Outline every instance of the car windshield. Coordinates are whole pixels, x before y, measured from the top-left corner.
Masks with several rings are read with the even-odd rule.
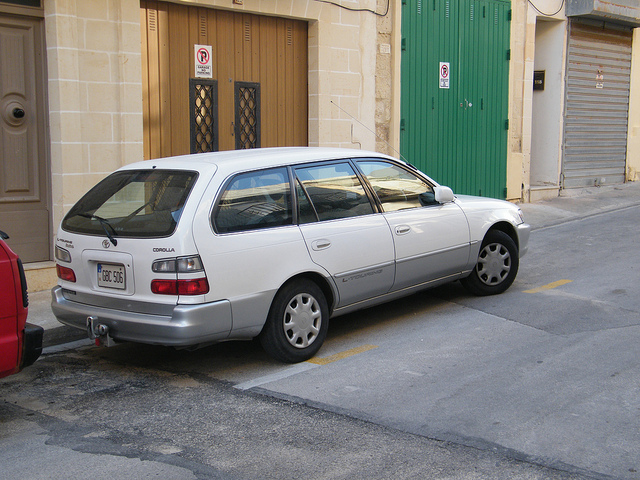
[[[157,237],[168,236],[172,234],[179,220],[186,200],[197,178],[197,173],[191,171],[155,170],[136,170],[116,172],[103,180],[94,187],[75,204],[63,220],[62,227],[66,231],[107,236],[112,240],[118,237]]]

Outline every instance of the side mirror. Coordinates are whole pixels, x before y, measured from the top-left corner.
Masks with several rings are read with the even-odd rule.
[[[436,202],[441,204],[453,202],[454,200],[454,196],[453,192],[450,187],[443,186],[439,186],[434,189],[435,198]]]

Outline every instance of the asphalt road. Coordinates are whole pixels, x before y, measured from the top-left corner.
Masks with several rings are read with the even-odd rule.
[[[112,478],[121,473],[138,478],[311,478],[565,479],[592,478],[640,479],[640,277],[636,242],[640,209],[630,208],[534,230],[515,285],[502,296],[471,298],[457,283],[332,321],[327,341],[316,359],[297,365],[283,365],[269,359],[256,343],[227,343],[192,352],[129,344],[107,349],[76,345],[48,349],[42,359],[21,374],[0,380],[0,478]]]

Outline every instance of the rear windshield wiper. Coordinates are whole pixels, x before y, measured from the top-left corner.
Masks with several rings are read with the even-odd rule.
[[[86,218],[93,219],[97,219],[100,223],[108,238],[113,244],[115,246],[117,246],[117,241],[113,235],[117,234],[114,228],[109,221],[101,217],[94,214],[84,213],[79,213],[76,215]],[[112,230],[113,234],[109,232],[108,227]]]

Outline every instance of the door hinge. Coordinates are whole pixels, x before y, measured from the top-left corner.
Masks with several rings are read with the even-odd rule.
[[[401,49],[402,51],[406,51],[407,47],[407,41],[405,36],[401,41]]]
[[[507,197],[507,187],[504,187],[503,192],[503,199],[506,199]]]
[[[509,130],[509,119],[506,119],[505,122],[505,130]]]
[[[511,49],[508,49],[506,53],[506,60],[510,60],[511,58]]]
[[[507,19],[510,23],[512,20],[512,9],[509,9],[507,13]]]
[[[403,117],[400,122],[400,130],[403,131],[406,129],[405,119]]]

